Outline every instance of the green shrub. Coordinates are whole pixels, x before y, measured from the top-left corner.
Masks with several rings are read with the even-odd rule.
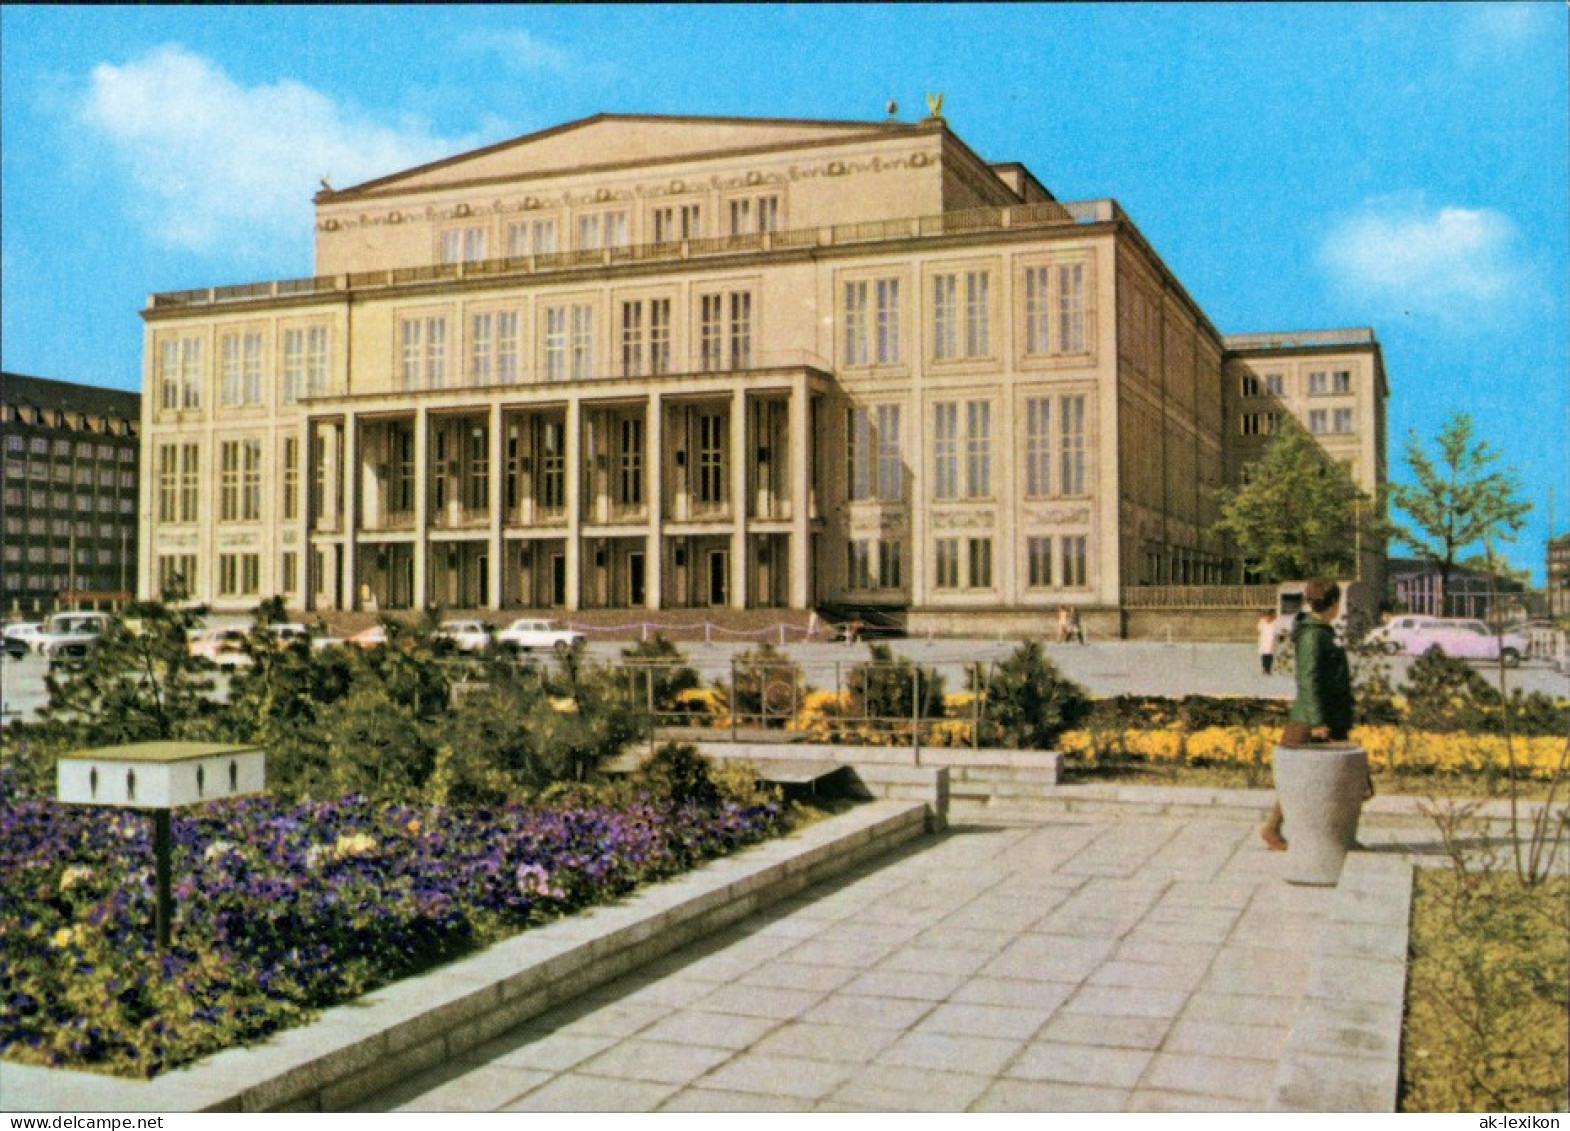
[[[945,681],[937,671],[917,664],[902,656],[896,656],[887,644],[869,643],[869,662],[853,666],[846,672],[846,689],[849,694],[851,716],[902,723],[918,716],[923,720],[941,719],[945,713],[944,693]]]
[[[653,638],[622,650],[621,656],[631,664],[627,671],[633,695],[659,715],[679,712],[678,696],[683,692],[700,688],[703,683],[698,673],[685,663],[687,657],[674,643],[658,633]]]
[[[1062,733],[1079,725],[1090,714],[1091,702],[1083,687],[1065,677],[1035,641],[1022,643],[1010,657],[994,667],[985,684],[986,708],[980,736],[982,743],[1024,749],[1048,750],[1054,747]]]
[[[712,777],[710,764],[692,744],[665,743],[643,765],[639,773],[639,782],[661,801],[678,805],[692,803],[707,807],[718,804],[721,794]]]
[[[733,676],[730,687],[721,687],[728,694],[730,712],[741,724],[759,724],[769,727],[784,727],[794,715],[800,704],[811,691],[802,669],[785,654],[765,642],[738,655],[733,662]]]

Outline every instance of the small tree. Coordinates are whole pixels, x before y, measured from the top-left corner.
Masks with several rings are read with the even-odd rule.
[[[1345,468],[1329,459],[1312,436],[1289,420],[1261,457],[1249,467],[1247,480],[1241,487],[1217,490],[1222,517],[1214,529],[1234,542],[1243,557],[1271,581],[1319,577],[1347,577],[1356,573],[1356,555],[1361,541],[1382,539],[1386,527],[1377,505],[1355,485]]]
[[[1502,454],[1482,440],[1474,440],[1472,417],[1458,412],[1441,429],[1437,438],[1438,460],[1431,459],[1414,433],[1409,433],[1404,449],[1404,460],[1416,482],[1393,486],[1392,500],[1411,520],[1411,525],[1396,527],[1400,538],[1439,569],[1444,614],[1448,615],[1453,607],[1450,581],[1460,551],[1481,542],[1491,555],[1493,541],[1513,541],[1532,506],[1519,498],[1520,486],[1513,468],[1496,467]]]
[[[1076,727],[1090,714],[1092,703],[1082,687],[1064,676],[1036,641],[1023,642],[1015,652],[994,668],[985,683],[986,713],[982,726],[982,741],[1021,749],[1050,750],[1065,731]]]
[[[653,639],[622,649],[622,657],[629,662],[628,671],[633,692],[642,702],[647,694],[656,716],[677,711],[677,697],[683,692],[701,687],[702,681],[698,673],[685,663],[686,657],[676,645],[663,635],[656,634]]]
[[[907,658],[898,655],[886,644],[868,644],[870,660],[847,671],[846,682],[850,697],[850,712],[853,717],[900,722],[912,719],[917,712],[923,720],[939,719],[945,714],[943,677],[934,669],[918,665]]]

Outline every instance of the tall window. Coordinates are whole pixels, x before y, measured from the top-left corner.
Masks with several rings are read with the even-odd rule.
[[[219,574],[219,591],[221,596],[230,597],[256,595],[260,589],[260,555],[252,553],[242,554],[220,554],[218,558]]]
[[[752,294],[746,291],[702,295],[700,306],[700,360],[703,371],[736,370],[750,368],[752,364]]]
[[[159,498],[157,514],[160,522],[171,523],[177,521],[179,492],[179,467],[180,449],[178,444],[159,445],[158,454]]]
[[[1052,538],[1044,537],[1031,537],[1027,539],[1027,587],[1032,588],[1043,588],[1052,586]]]
[[[657,208],[654,212],[654,243],[664,243],[701,238],[701,212],[698,203]]]
[[[260,403],[263,336],[260,332],[226,333],[220,340],[221,364],[221,401],[227,407]]]
[[[508,257],[551,254],[558,251],[557,228],[555,219],[538,219],[530,221],[511,222],[507,227]]]
[[[233,441],[225,441],[220,446],[220,521],[228,522],[235,521],[239,516],[240,458],[240,443]]]
[[[1085,319],[1086,310],[1085,287],[1085,270],[1083,264],[1065,264],[1058,267],[1058,294],[1059,352],[1078,353],[1085,351]]]
[[[937,499],[953,499],[958,497],[959,490],[958,461],[958,405],[952,402],[934,405],[934,494]]]
[[[1059,486],[1060,494],[1067,496],[1084,494],[1086,489],[1086,461],[1085,398],[1081,396],[1068,396],[1060,399],[1059,410],[1061,429],[1061,462]]]
[[[1027,354],[1044,354],[1050,352],[1050,333],[1051,312],[1049,289],[1049,268],[1044,266],[1029,267],[1024,273],[1026,349]]]
[[[1354,430],[1353,423],[1353,410],[1349,408],[1337,408],[1333,410],[1332,425],[1332,432],[1340,434],[1350,433]]]
[[[982,270],[935,276],[933,297],[934,357],[939,360],[986,357],[990,352],[990,274]]]
[[[991,448],[990,403],[985,401],[972,401],[966,403],[966,421],[967,425],[965,494],[970,498],[983,498],[991,496]]]
[[[901,433],[901,411],[899,405],[880,405],[876,407],[873,441],[876,446],[876,493],[878,500],[897,501],[903,497],[903,463]]]
[[[198,444],[190,443],[181,445],[180,496],[178,522],[189,523],[198,521],[200,496],[200,449]]]
[[[548,307],[545,312],[545,368],[547,381],[580,380],[587,379],[593,376],[592,326],[592,307],[586,304]]]
[[[565,450],[565,421],[544,421],[540,431],[540,471],[541,475],[540,502],[543,508],[554,510],[565,506],[566,469]]]
[[[622,361],[623,375],[630,377],[666,374],[670,368],[670,321],[671,301],[667,298],[623,302],[621,310]]]
[[[895,541],[879,541],[878,586],[884,589],[897,589],[903,586],[902,573],[902,543]]]
[[[480,386],[492,384],[494,367],[494,313],[484,312],[471,316],[469,350],[470,356],[469,373],[471,385]]]
[[[621,306],[622,370],[624,376],[635,377],[644,375],[646,347],[645,330],[643,322],[644,306],[643,302],[623,302]]]
[[[581,250],[594,250],[627,246],[629,239],[628,219],[626,213],[617,211],[579,216],[577,248]]]
[[[698,502],[709,504],[720,504],[726,500],[724,446],[725,416],[718,413],[703,413],[698,416],[699,436],[697,456],[698,480]]]
[[[1323,409],[1315,409],[1309,411],[1309,431],[1314,434],[1323,434],[1328,432],[1328,412]]]
[[[412,317],[400,322],[401,358],[400,376],[403,390],[438,389],[445,387],[447,374],[447,324],[445,316]]]
[[[1087,539],[1083,536],[1065,536],[1060,540],[1061,552],[1061,585],[1065,587],[1084,587],[1087,583]]]
[[[201,339],[192,337],[165,341],[160,346],[160,407],[166,410],[177,411],[200,409],[201,357]]]
[[[780,202],[777,194],[735,199],[729,203],[729,234],[734,235],[768,232],[778,230],[780,221]]]
[[[877,280],[875,284],[875,362],[880,365],[898,364],[900,359],[899,282],[897,278]]]
[[[844,344],[843,363],[848,367],[869,365],[869,284],[865,281],[846,282],[844,298]]]
[[[483,227],[450,228],[440,234],[440,261],[445,264],[481,261],[487,257],[487,233]]]
[[[1349,394],[1351,390],[1351,372],[1346,370],[1337,370],[1332,373],[1331,391],[1335,394]]]
[[[262,445],[260,439],[246,439],[241,446],[241,474],[240,517],[241,521],[259,521],[261,517],[262,475]]]
[[[625,417],[620,420],[618,451],[618,478],[617,501],[620,505],[632,507],[641,506],[643,502],[643,473],[644,421],[636,417]]]
[[[296,436],[284,437],[283,446],[281,481],[281,517],[286,521],[298,518],[298,505],[300,476],[299,459],[299,442]]]
[[[935,541],[934,572],[934,582],[937,589],[959,589],[959,540],[955,538],[940,538]]]
[[[969,587],[975,589],[986,589],[992,587],[992,538],[973,538],[968,540]]]
[[[867,590],[872,587],[870,559],[870,544],[868,540],[860,539],[847,542],[847,587],[852,590]]]
[[[1051,398],[1028,398],[1025,403],[1026,429],[1025,490],[1026,498],[1042,498],[1049,495],[1051,455],[1050,430]]]

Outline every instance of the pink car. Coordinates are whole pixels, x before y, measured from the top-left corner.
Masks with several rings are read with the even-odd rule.
[[[1403,643],[1406,654],[1421,655],[1437,647],[1449,656],[1462,659],[1496,661],[1502,658],[1507,667],[1519,664],[1529,649],[1524,637],[1511,633],[1497,634],[1481,620],[1435,618],[1415,625],[1405,636]]]

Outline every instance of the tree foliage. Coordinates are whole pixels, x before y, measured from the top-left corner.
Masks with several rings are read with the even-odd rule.
[[[1234,543],[1245,560],[1272,581],[1322,577],[1351,577],[1356,571],[1356,555],[1361,540],[1381,539],[1385,527],[1377,504],[1359,490],[1344,467],[1328,459],[1312,436],[1289,421],[1249,470],[1248,481],[1237,489],[1223,488],[1216,493],[1223,514],[1215,529]]]
[[[1491,555],[1494,541],[1512,541],[1523,527],[1532,505],[1519,498],[1521,489],[1514,469],[1498,466],[1502,453],[1474,435],[1471,415],[1458,412],[1442,427],[1437,438],[1437,459],[1431,457],[1414,433],[1409,433],[1402,455],[1414,481],[1392,487],[1392,501],[1412,522],[1395,528],[1402,541],[1438,567],[1447,613],[1451,611],[1452,599],[1449,581],[1461,551],[1480,542]]]
[[[985,683],[986,709],[981,738],[985,744],[1046,751],[1053,748],[1063,732],[1079,725],[1089,715],[1093,705],[1083,688],[1063,675],[1036,641],[1028,641],[992,670]]]

